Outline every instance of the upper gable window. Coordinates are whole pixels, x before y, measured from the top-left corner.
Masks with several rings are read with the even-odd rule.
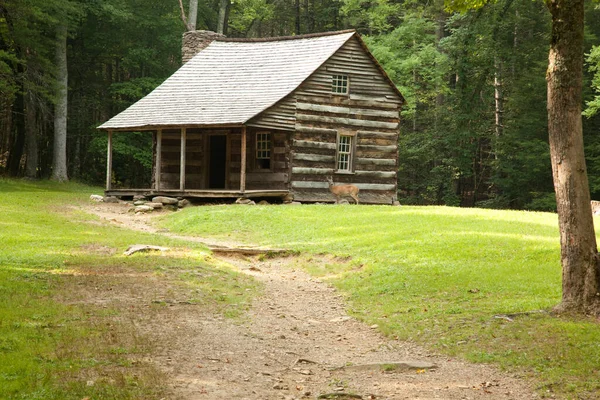
[[[341,94],[348,94],[349,92],[349,82],[348,75],[332,75],[332,93]]]

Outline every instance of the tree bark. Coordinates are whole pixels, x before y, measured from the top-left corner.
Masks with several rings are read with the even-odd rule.
[[[67,170],[67,86],[68,81],[67,60],[67,26],[63,24],[57,28],[56,49],[57,89],[57,94],[54,118],[53,165],[51,179],[59,181],[68,181]]]
[[[21,159],[23,154],[25,137],[24,96],[23,92],[18,92],[12,107],[13,119],[12,135],[10,135],[8,144],[9,152],[7,159],[7,171],[10,176],[18,176],[20,171]],[[22,73],[22,66],[18,66],[18,70]]]
[[[494,88],[495,110],[495,131],[496,139],[500,138],[503,134],[503,115],[504,111],[503,104],[504,101],[502,88],[503,84],[502,79],[502,63],[497,55],[494,60],[494,65],[495,69],[494,74]],[[497,160],[497,153],[498,152],[494,151],[495,157]]]
[[[296,35],[300,35],[301,33],[301,21],[300,4],[300,0],[295,0],[295,31]]]
[[[197,26],[198,1],[199,0],[190,0],[189,4],[189,8],[187,21],[187,25],[188,31],[195,31]]]
[[[554,185],[556,195],[560,235],[563,290],[562,301],[555,309],[560,312],[573,312],[599,315],[600,311],[600,298],[599,293],[600,272],[587,175],[584,154],[581,107],[582,91],[584,21],[584,0],[547,0],[547,4],[552,16],[552,30],[547,77],[548,92],[547,97],[549,137]]]
[[[230,0],[220,0],[218,19],[217,32],[224,35],[227,35],[228,22],[230,5],[231,5]]]
[[[39,158],[38,141],[38,130],[37,115],[34,96],[32,92],[28,90],[25,96],[25,145],[26,153],[25,176],[28,178],[34,179],[38,177]]]

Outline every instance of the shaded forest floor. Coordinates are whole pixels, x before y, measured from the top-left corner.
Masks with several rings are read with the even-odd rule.
[[[481,364],[471,364],[432,353],[411,343],[388,338],[380,334],[376,326],[368,326],[348,316],[343,298],[331,286],[301,271],[302,265],[308,262],[315,263],[348,262],[327,256],[306,258],[300,255],[274,258],[234,256],[217,257],[217,261],[251,276],[263,285],[262,291],[242,317],[226,318],[219,313],[188,302],[189,288],[173,283],[172,277],[159,277],[145,273],[116,273],[112,276],[83,275],[77,287],[81,296],[71,295],[85,302],[104,302],[120,311],[117,318],[134,325],[139,334],[152,342],[150,353],[145,354],[140,362],[154,364],[167,376],[169,398],[194,399],[300,399],[304,398],[425,399],[522,399],[539,397],[526,383],[515,376]],[[83,209],[123,228],[182,238],[154,228],[151,216],[127,213],[127,206],[122,204],[89,204]],[[189,241],[219,244],[196,237],[188,237]],[[409,361],[407,365],[393,363]],[[162,307],[148,307],[157,303]]]

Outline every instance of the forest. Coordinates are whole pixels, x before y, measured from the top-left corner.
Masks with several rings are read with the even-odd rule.
[[[454,206],[543,210],[556,209],[549,152],[546,101],[546,74],[551,27],[550,13],[542,0],[499,0],[463,13],[450,11],[441,0],[164,0],[0,0],[0,175],[35,179],[76,180],[97,185],[104,182],[107,136],[95,128],[149,92],[181,66],[181,37],[184,31],[195,28],[222,32],[231,37],[272,37],[356,28],[405,97],[399,145],[399,200],[406,204],[442,204]],[[587,0],[586,5],[583,128],[590,187],[593,200],[600,198],[600,3]],[[114,140],[114,163],[130,172],[124,179],[132,184],[147,181],[152,165],[151,146],[146,135],[127,135],[126,140]]]

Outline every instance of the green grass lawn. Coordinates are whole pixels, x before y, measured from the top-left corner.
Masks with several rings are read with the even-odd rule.
[[[76,184],[63,184],[0,179],[0,399],[122,399],[162,398],[164,393],[165,376],[152,365],[141,363],[132,364],[131,359],[149,353],[152,345],[129,324],[120,322],[120,309],[67,300],[75,288],[83,294],[95,288],[77,287],[84,282],[76,276],[79,271],[92,271],[99,274],[115,270],[158,274],[197,293],[192,301],[208,309],[230,315],[237,315],[244,310],[257,286],[250,279],[213,264],[206,249],[202,246],[111,226],[72,207],[87,201],[91,193],[100,193],[99,189]],[[128,246],[135,243],[153,244],[178,248],[183,251],[164,254],[137,254],[128,258],[121,254]],[[202,271],[202,279],[198,279],[198,271]],[[93,385],[88,384],[93,376]],[[99,248],[104,251],[90,251]]]
[[[305,205],[300,207],[276,206],[211,206],[190,208],[166,217],[160,224],[176,232],[285,247],[310,254],[327,253],[343,257],[350,256],[352,261],[316,267],[307,257],[306,268],[311,273],[329,280],[347,296],[353,314],[370,324],[377,324],[388,335],[421,343],[443,353],[478,362],[489,362],[534,379],[542,396],[556,394],[568,398],[600,398],[600,326],[596,321],[553,316],[547,313],[520,314],[511,321],[494,317],[499,314],[511,314],[550,309],[559,302],[561,272],[556,214],[441,207],[412,207]]]

